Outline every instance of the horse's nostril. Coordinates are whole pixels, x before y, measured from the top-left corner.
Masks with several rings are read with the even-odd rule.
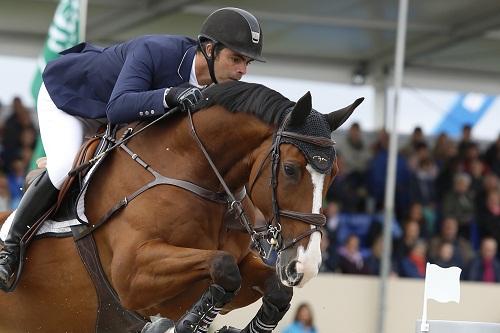
[[[298,261],[294,260],[288,264],[285,269],[286,278],[288,286],[297,286],[300,282],[302,279],[304,274],[302,273],[297,272],[297,267]]]
[[[294,260],[288,264],[286,268],[286,270],[287,276],[291,277],[295,277],[297,274],[297,260]]]

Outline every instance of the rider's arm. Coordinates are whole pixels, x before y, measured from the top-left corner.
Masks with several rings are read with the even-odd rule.
[[[107,118],[111,124],[127,123],[146,118],[163,114],[165,112],[164,101],[165,88],[150,90],[153,86],[154,68],[153,58],[147,44],[139,46],[130,54],[126,58],[122,69],[118,77],[106,109]]]

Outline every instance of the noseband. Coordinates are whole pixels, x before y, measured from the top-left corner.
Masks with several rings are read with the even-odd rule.
[[[280,159],[280,147],[283,138],[289,138],[305,142],[322,147],[332,147],[335,143],[330,139],[298,134],[284,130],[290,118],[291,113],[290,111],[278,129],[274,134],[271,148],[265,159],[262,162],[255,177],[251,183],[249,189],[249,195],[251,199],[253,187],[256,181],[260,176],[266,162],[270,156],[272,157],[271,176],[273,217],[269,220],[265,226],[256,228],[250,222],[243,208],[241,200],[236,199],[234,195],[219,172],[198,136],[196,132],[190,110],[188,114],[193,135],[227,195],[230,200],[229,211],[239,218],[244,228],[251,237],[252,245],[263,259],[267,260],[273,251],[279,253],[293,246],[316,231],[322,232],[320,228],[326,224],[326,218],[323,214],[298,212],[280,209],[277,197],[278,175],[278,171]],[[282,217],[297,220],[311,225],[311,229],[288,241],[284,241],[281,232],[281,227],[280,218]],[[269,246],[264,245],[266,240]]]

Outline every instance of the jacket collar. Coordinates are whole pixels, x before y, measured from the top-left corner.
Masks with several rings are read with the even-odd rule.
[[[189,81],[192,64],[196,51],[197,47],[198,46],[194,45],[192,46],[186,50],[180,63],[177,72],[180,78],[184,81]]]

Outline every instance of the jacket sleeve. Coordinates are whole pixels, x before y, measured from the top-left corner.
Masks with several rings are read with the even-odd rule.
[[[165,88],[151,90],[154,74],[154,65],[150,50],[145,43],[134,49],[127,57],[119,75],[106,108],[106,115],[111,124],[127,123],[146,118],[152,115],[155,116],[163,114],[165,111],[163,103]]]

